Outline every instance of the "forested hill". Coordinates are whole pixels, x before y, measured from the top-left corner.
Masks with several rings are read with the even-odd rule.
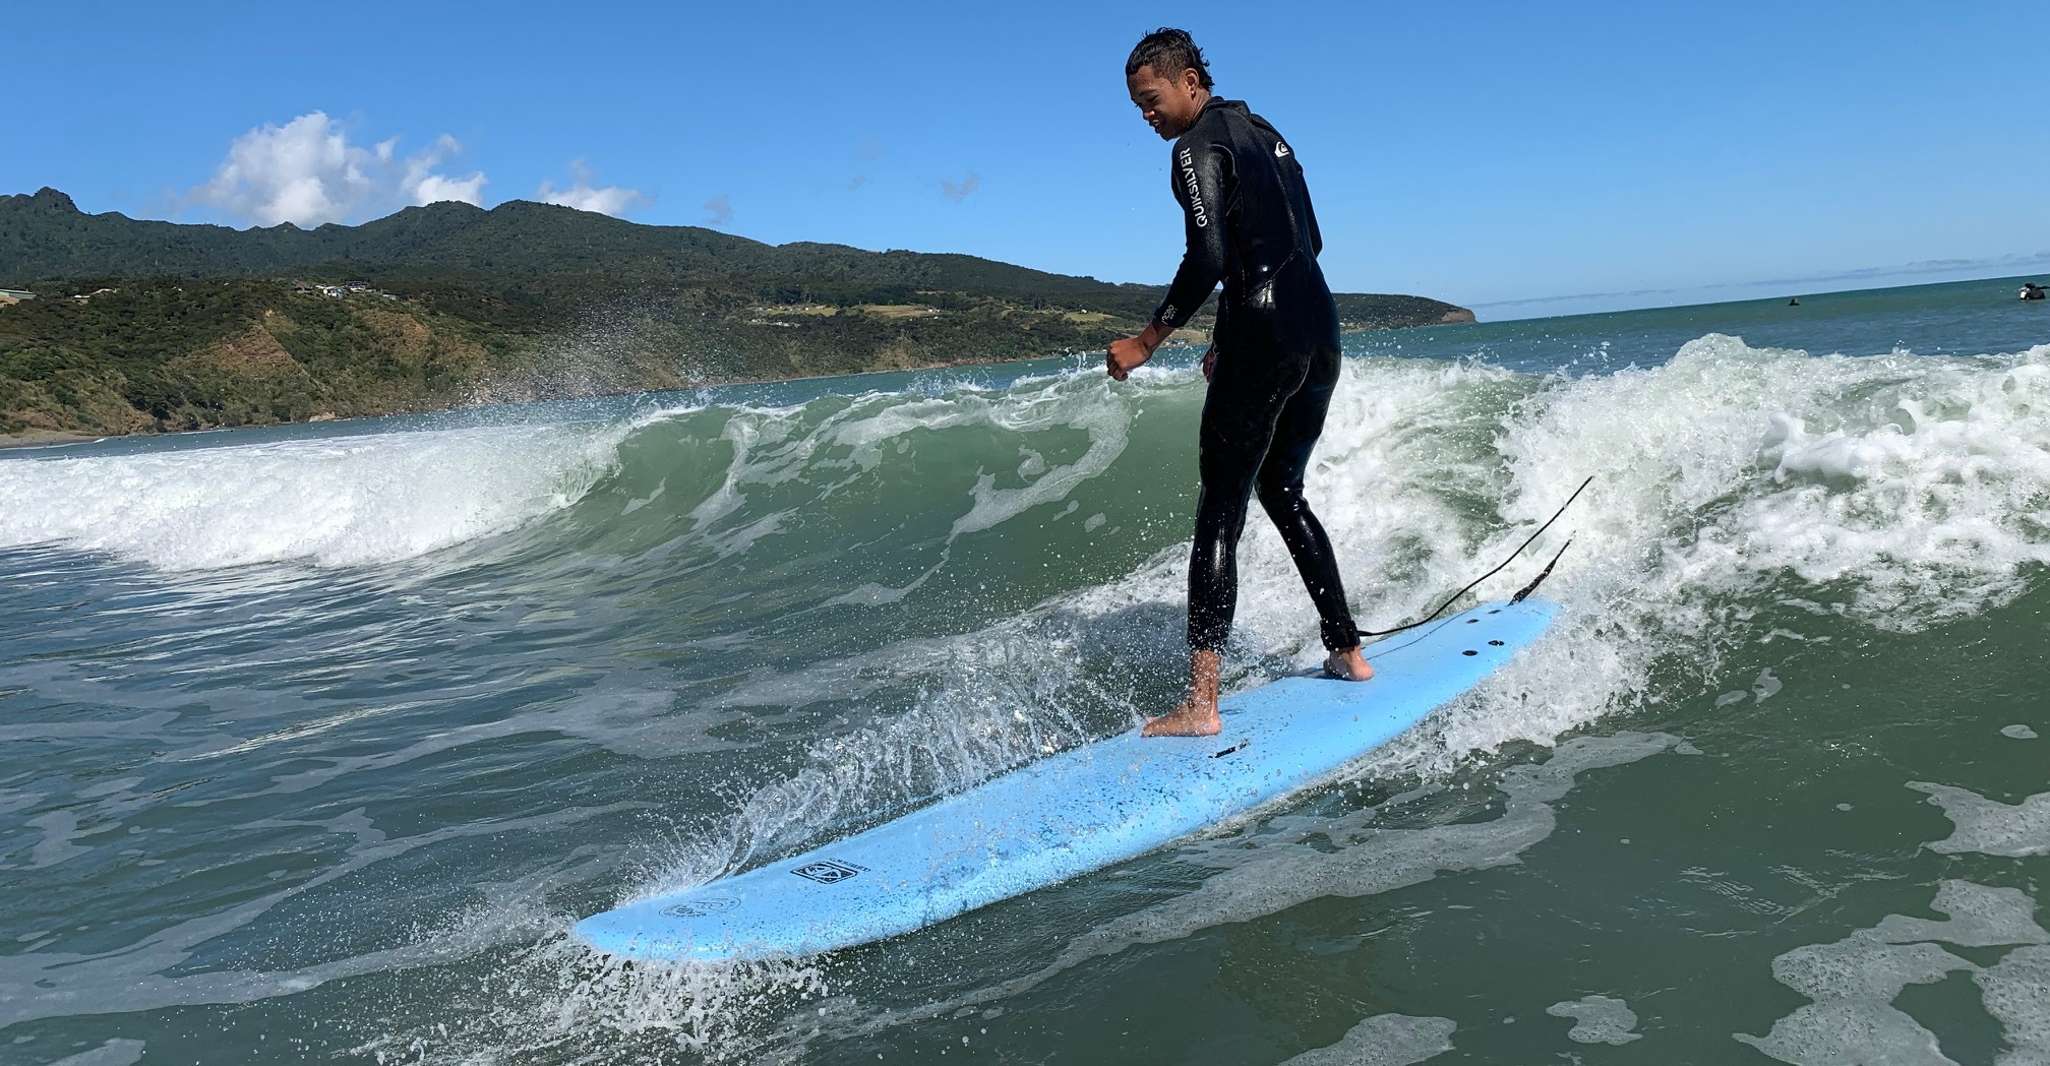
[[[0,307],[0,434],[30,428],[95,432],[196,427],[441,406],[474,397],[539,395],[1004,359],[1097,347],[1140,326],[1164,290],[1050,273],[966,255],[867,250],[819,243],[766,244],[700,227],[644,225],[563,207],[514,200],[486,210],[455,202],[412,208],[361,225],[240,229],[83,213],[65,193],[46,188],[32,195],[0,195],[0,288],[32,290],[38,299]],[[1424,297],[1342,294],[1340,316],[1353,329],[1471,320],[1465,309]],[[243,393],[236,378],[260,363],[269,382],[293,381],[289,395]],[[427,371],[420,337],[438,337],[467,354]],[[317,345],[296,324],[331,320]],[[317,286],[353,284],[357,289],[323,295]],[[392,347],[410,336],[407,358]]]
[[[600,274],[622,284],[723,283],[748,287],[771,299],[780,287],[803,288],[802,298],[887,303],[925,289],[1070,303],[1081,299],[1102,310],[1149,311],[1159,289],[1053,274],[965,255],[866,251],[846,246],[803,242],[774,246],[700,227],[643,225],[572,208],[515,200],[487,210],[452,201],[411,208],[356,226],[328,224],[307,231],[290,224],[246,230],[131,219],[117,213],[84,215],[67,195],[47,187],[32,195],[0,196],[0,278],[17,282],[95,276],[249,277],[312,272],[369,279],[443,275],[516,282]]]

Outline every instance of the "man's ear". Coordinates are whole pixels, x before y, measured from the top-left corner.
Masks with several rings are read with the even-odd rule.
[[[1200,76],[1194,67],[1187,67],[1181,73],[1182,89],[1192,98],[1201,87]]]

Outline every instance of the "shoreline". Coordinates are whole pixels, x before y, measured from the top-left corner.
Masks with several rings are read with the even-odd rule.
[[[0,434],[0,449],[33,448],[88,443],[111,438],[106,434],[81,433],[72,431],[32,429],[16,433]],[[136,434],[115,434],[114,436],[132,436]]]

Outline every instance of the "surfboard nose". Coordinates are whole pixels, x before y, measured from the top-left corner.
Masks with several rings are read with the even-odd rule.
[[[572,926],[572,934],[594,950],[613,956],[645,962],[712,961],[731,957],[730,947],[717,947],[691,934],[686,916],[669,916],[667,921],[658,923],[652,919],[664,917],[651,902],[612,910],[585,918]]]

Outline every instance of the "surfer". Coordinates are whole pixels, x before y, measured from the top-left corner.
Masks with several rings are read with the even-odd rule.
[[[1217,677],[1236,602],[1236,548],[1252,493],[1277,525],[1320,615],[1328,675],[1357,682],[1371,678],[1327,535],[1303,496],[1304,470],[1321,431],[1340,366],[1338,311],[1316,260],[1322,244],[1303,174],[1293,149],[1270,124],[1241,102],[1216,98],[1203,55],[1183,30],[1166,28],[1147,34],[1132,50],[1125,66],[1129,97],[1155,132],[1170,142],[1172,192],[1184,213],[1187,248],[1167,295],[1139,336],[1113,341],[1107,353],[1108,374],[1121,382],[1198,310],[1221,279],[1223,286],[1214,336],[1202,363],[1210,383],[1199,429],[1200,489],[1188,582],[1191,680],[1187,699],[1169,713],[1146,720],[1147,736],[1206,736],[1220,732]]]

